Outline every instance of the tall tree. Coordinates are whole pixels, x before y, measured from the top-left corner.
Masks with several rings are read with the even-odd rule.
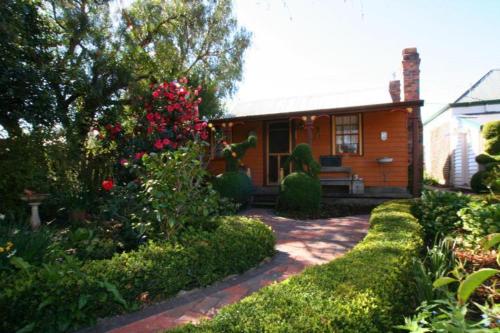
[[[0,6],[0,124],[11,137],[21,134],[20,120],[23,120],[33,126],[44,125],[52,125],[56,119],[51,92],[46,79],[46,64],[51,62],[51,56],[48,50],[51,39],[49,27],[40,15],[41,3],[37,1],[2,0]]]
[[[233,14],[230,0],[136,0],[126,9],[109,0],[0,0],[0,57],[7,65],[0,70],[0,102],[9,101],[0,105],[0,124],[12,135],[20,132],[19,123],[24,121],[31,125],[58,129],[64,135],[71,161],[82,184],[94,173],[92,161],[86,146],[88,134],[94,125],[104,118],[111,123],[121,120],[124,116],[135,117],[140,110],[129,106],[135,96],[144,94],[150,83],[187,76],[194,85],[200,84],[205,87],[200,96],[205,100],[200,107],[201,114],[210,117],[221,114],[221,99],[232,94],[241,75],[244,52],[249,44],[250,34],[238,26]]]

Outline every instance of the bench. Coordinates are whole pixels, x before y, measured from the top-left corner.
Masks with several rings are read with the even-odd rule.
[[[343,178],[321,178],[320,181],[321,185],[326,186],[348,186],[350,194],[360,194],[364,193],[364,184],[362,179],[353,179],[352,168],[348,167],[339,167],[325,166],[320,168],[320,173],[340,173],[347,174],[347,177]]]

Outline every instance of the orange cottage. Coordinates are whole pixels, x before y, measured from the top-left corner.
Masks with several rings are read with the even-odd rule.
[[[324,101],[297,99],[278,100],[250,103],[237,109],[235,115],[213,121],[213,125],[221,131],[228,142],[239,142],[245,140],[251,131],[256,133],[258,140],[257,147],[249,149],[243,159],[242,168],[249,173],[258,192],[276,188],[282,178],[291,171],[284,163],[295,146],[300,143],[307,143],[312,147],[313,155],[322,166],[320,176],[324,190],[351,196],[368,197],[402,197],[419,195],[422,181],[422,128],[420,110],[423,103],[419,96],[419,55],[414,47],[403,50],[403,67],[404,101],[400,101],[400,81],[390,81],[389,92],[393,101],[389,103],[377,103],[361,106],[337,105],[342,102],[336,99],[330,103],[336,107],[323,107]],[[209,170],[214,174],[224,173],[224,161],[219,155],[220,148],[213,142]]]

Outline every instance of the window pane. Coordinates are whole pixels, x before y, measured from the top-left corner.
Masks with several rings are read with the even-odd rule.
[[[289,152],[289,129],[288,122],[284,122],[282,123],[274,123],[269,125],[269,153],[285,153]]]
[[[336,138],[335,137],[336,151],[339,153],[359,153],[359,119],[358,115],[347,115],[345,116],[336,116],[334,119],[335,122]]]
[[[281,155],[280,158],[280,168],[283,168],[284,170],[284,176],[287,176],[290,172],[290,165],[287,166],[289,167],[285,167],[285,163],[289,156],[290,155]]]
[[[277,156],[269,156],[269,162],[268,160],[269,165],[269,169],[268,178],[270,183],[274,183],[278,182],[278,160]]]

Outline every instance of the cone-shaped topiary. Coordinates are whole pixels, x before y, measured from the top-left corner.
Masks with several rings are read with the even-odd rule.
[[[293,164],[295,171],[284,178],[280,185],[280,190],[278,200],[278,210],[290,212],[298,212],[311,215],[318,213],[320,207],[321,197],[321,186],[318,177],[320,166],[314,159],[310,147],[306,144],[298,144],[295,148],[287,162]]]
[[[223,151],[223,155],[226,161],[226,172],[217,176],[213,183],[215,189],[219,192],[222,197],[228,198],[240,204],[245,205],[249,200],[253,191],[253,186],[250,177],[244,172],[239,169],[240,168],[241,160],[248,149],[252,147],[256,147],[257,139],[255,133],[251,132],[245,141],[238,143],[234,143],[225,147]]]
[[[470,182],[472,190],[478,193],[483,192],[489,189],[494,192],[500,191],[498,177],[499,172],[500,174],[500,121],[495,121],[484,124],[482,131],[482,134],[485,140],[485,150],[486,154],[481,154],[476,157],[476,161],[480,166],[480,171],[479,171],[473,175]]]

